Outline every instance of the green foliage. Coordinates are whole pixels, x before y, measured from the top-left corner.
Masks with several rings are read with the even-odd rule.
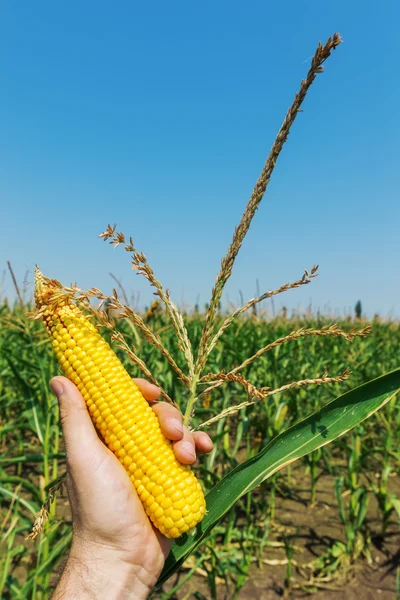
[[[1,403],[0,436],[0,486],[2,531],[0,542],[0,598],[44,599],[52,585],[52,574],[69,546],[72,528],[61,499],[52,506],[50,519],[41,538],[34,543],[23,541],[31,527],[33,516],[45,499],[51,486],[66,469],[56,403],[48,388],[48,381],[58,370],[50,344],[40,323],[27,319],[18,306],[14,309],[4,305],[0,310],[0,399]],[[268,386],[275,388],[295,380],[321,375],[326,369],[335,374],[350,366],[351,378],[343,384],[293,390],[258,401],[232,417],[215,423],[209,431],[216,443],[214,452],[198,461],[197,473],[207,490],[220,486],[228,474],[249,459],[256,461],[267,453],[271,440],[342,394],[397,367],[400,348],[400,324],[373,322],[373,333],[363,340],[356,338],[351,344],[340,338],[308,337],[276,348],[247,367],[244,375],[257,387]],[[392,400],[374,416],[348,434],[304,458],[302,470],[309,474],[303,478],[303,486],[308,483],[308,501],[318,502],[318,485],[321,475],[332,475],[332,497],[338,497],[338,517],[342,522],[343,536],[321,551],[319,562],[312,565],[314,576],[331,574],[354,561],[369,557],[370,536],[366,516],[369,504],[376,499],[384,536],[391,522],[398,522],[400,502],[390,482],[399,469],[400,415],[399,405]],[[180,579],[169,584],[174,588],[159,593],[160,598],[174,598],[200,568],[209,591],[205,597],[213,597],[216,588],[224,584],[233,598],[245,584],[249,571],[268,557],[272,533],[280,519],[280,500],[285,497],[296,498],[292,471],[288,467],[241,496],[195,549]],[[323,317],[266,320],[253,316],[236,321],[218,342],[208,359],[210,372],[229,371],[258,349],[300,327],[320,328],[330,323]],[[145,340],[137,338],[128,323],[122,321],[117,324],[171,397],[185,407],[188,393],[162,356]],[[231,405],[246,399],[246,393],[235,383],[214,390],[209,397],[198,400],[194,425],[204,421]],[[180,367],[184,368],[183,358],[176,350],[174,334],[164,312],[152,316],[152,325]],[[282,534],[282,547],[288,561],[281,585],[287,590],[296,578],[296,555],[291,532]],[[187,317],[188,334],[195,349],[199,344],[204,318],[199,312]],[[117,351],[133,376],[141,375],[121,351]],[[355,322],[346,320],[337,324],[345,331],[350,331]]]

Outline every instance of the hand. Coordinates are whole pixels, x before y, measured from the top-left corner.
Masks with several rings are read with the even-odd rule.
[[[72,545],[66,567],[55,592],[54,600],[78,598],[82,600],[94,597],[98,599],[146,598],[156,582],[173,543],[155,529],[146,514],[126,471],[114,454],[108,449],[98,436],[93,425],[82,396],[74,384],[64,377],[55,377],[50,383],[51,388],[58,398],[67,460],[67,488],[71,506],[73,529]],[[182,425],[182,417],[178,410],[167,403],[155,402],[160,394],[159,388],[142,379],[135,379],[136,384],[157,415],[162,431],[167,438],[174,441],[173,447],[177,459],[184,464],[190,464],[196,461],[196,453],[206,453],[212,451],[213,443],[205,432],[192,433]]]

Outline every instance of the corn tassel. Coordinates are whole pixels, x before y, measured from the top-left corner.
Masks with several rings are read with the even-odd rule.
[[[189,466],[180,464],[173,452],[172,442],[166,439],[161,431],[157,417],[113,351],[94,326],[65,294],[60,294],[60,284],[54,280],[48,280],[36,267],[35,276],[35,295],[36,305],[50,335],[55,353],[65,374],[80,390],[95,426],[110,450],[115,454],[127,471],[148,516],[156,528],[168,538],[177,538],[201,521],[206,511],[205,501],[201,486]]]

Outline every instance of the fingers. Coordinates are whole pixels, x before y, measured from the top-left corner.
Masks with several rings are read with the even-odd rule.
[[[214,446],[212,440],[206,432],[201,431],[199,432],[193,432],[193,435],[196,451],[199,454],[203,454],[210,453],[213,449]]]
[[[164,402],[157,402],[152,405],[152,408],[158,418],[160,425],[162,431],[167,438],[173,441],[181,440],[183,438],[184,432],[182,421],[182,416],[178,409],[171,405]]]
[[[174,451],[177,458],[182,464],[191,464],[195,462],[196,458],[196,453],[209,453],[213,448],[213,443],[208,435],[204,432],[190,432],[187,427],[182,425],[182,415],[179,410],[171,405],[164,402],[156,402],[151,406],[158,418],[162,432],[168,439],[174,442]]]
[[[146,380],[142,378],[133,378],[134,383],[135,383],[143,395],[146,400],[150,402],[154,401],[158,399],[160,395],[160,388]]]
[[[195,462],[197,454],[209,453],[213,448],[213,443],[209,436],[204,432],[191,432],[184,426],[184,434],[182,440],[178,441],[174,443],[174,451],[177,459],[184,464],[192,464]]]
[[[192,433],[185,426],[184,428],[183,436],[181,440],[174,442],[173,446],[175,455],[179,462],[183,464],[193,464],[196,459],[196,453],[194,439]]]
[[[58,399],[60,412],[60,417],[67,454],[73,452],[79,451],[82,447],[83,441],[86,445],[92,443],[98,444],[100,442],[83,398],[76,386],[66,378],[61,376],[57,376],[50,381],[50,387]]]

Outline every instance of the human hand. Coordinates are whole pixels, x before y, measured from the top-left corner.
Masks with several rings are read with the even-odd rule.
[[[58,399],[67,459],[67,488],[71,506],[73,529],[73,541],[66,567],[55,592],[54,600],[76,598],[82,599],[91,598],[101,599],[146,598],[156,582],[172,545],[172,541],[164,537],[152,524],[148,518],[125,469],[116,457],[105,445],[98,436],[79,390],[66,377],[55,377],[49,384]],[[212,451],[213,443],[205,432],[192,433],[182,425],[182,416],[176,408],[164,402],[156,403],[160,393],[160,389],[143,379],[134,379],[136,384],[157,415],[164,435],[174,442],[173,447],[177,459],[184,464],[192,464],[196,459],[196,453],[206,453]]]

